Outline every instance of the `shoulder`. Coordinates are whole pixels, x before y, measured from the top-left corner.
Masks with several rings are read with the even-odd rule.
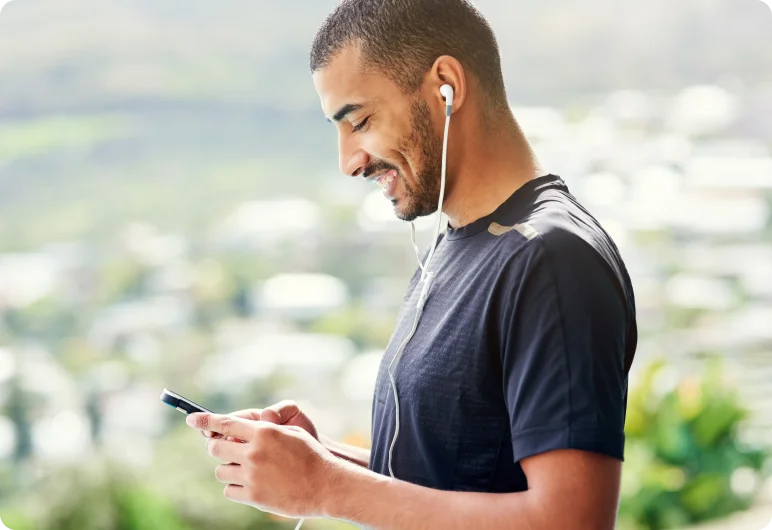
[[[544,267],[559,268],[569,265],[583,265],[589,267],[603,267],[609,262],[621,261],[611,240],[599,226],[593,228],[577,226],[569,219],[554,216],[550,218],[530,218],[509,226],[492,224],[489,231],[500,237],[502,241],[497,246],[497,253],[506,260],[507,272],[522,273],[527,270],[537,269],[545,273]]]
[[[500,248],[505,257],[501,272],[506,276],[505,284],[508,290],[519,290],[528,284],[550,285],[565,296],[567,292],[573,296],[594,297],[604,292],[630,306],[634,303],[632,286],[622,258],[614,242],[598,221],[583,209],[573,204],[566,204],[561,200],[561,204],[536,209],[531,215],[507,229],[518,232]]]
[[[604,254],[608,248],[615,248],[611,239],[596,219],[567,191],[560,189],[548,189],[539,193],[526,212],[512,212],[512,219],[505,216],[496,223],[492,223],[488,228],[488,233],[500,242],[496,246],[505,253],[523,252],[529,254],[544,252],[551,256],[561,257],[570,252]]]

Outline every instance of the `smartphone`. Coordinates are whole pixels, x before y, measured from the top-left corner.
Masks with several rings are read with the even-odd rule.
[[[172,407],[187,415],[194,413],[211,413],[213,412],[184,397],[167,389],[164,389],[160,397],[163,402]]]
[[[213,412],[182,396],[167,389],[164,389],[160,397],[163,402],[172,407],[187,415],[194,413],[213,413]],[[209,438],[222,438],[222,434],[211,432],[204,432],[205,436]],[[246,443],[245,441],[234,437],[233,440],[239,443]]]

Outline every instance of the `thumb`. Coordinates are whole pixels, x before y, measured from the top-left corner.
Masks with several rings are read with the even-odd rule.
[[[294,401],[285,400],[262,410],[260,419],[263,421],[281,425],[287,423],[299,413],[299,408]]]

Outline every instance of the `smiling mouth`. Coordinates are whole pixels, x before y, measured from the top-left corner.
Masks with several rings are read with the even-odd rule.
[[[388,189],[397,177],[397,170],[390,170],[380,175],[375,175],[367,178],[368,181],[377,183],[379,185],[384,189]]]

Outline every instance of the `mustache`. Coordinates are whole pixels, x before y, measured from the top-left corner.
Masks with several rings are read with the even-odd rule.
[[[384,161],[377,161],[365,167],[362,173],[362,177],[366,179],[375,174],[392,170],[399,171],[397,167]]]

